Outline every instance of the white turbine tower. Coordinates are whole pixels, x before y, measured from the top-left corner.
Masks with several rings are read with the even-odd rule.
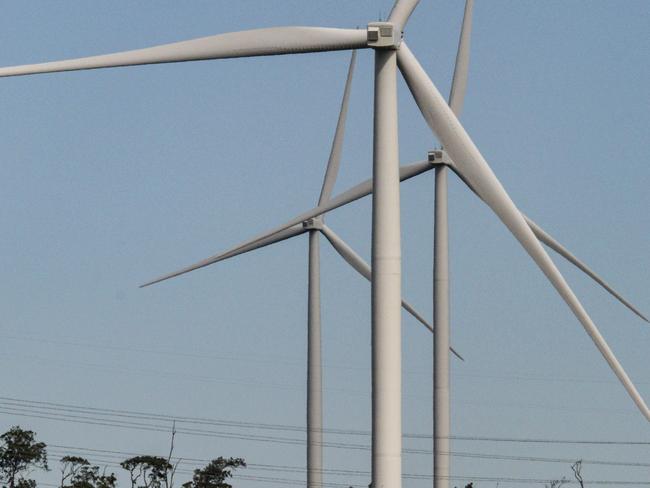
[[[439,164],[435,169],[434,214],[433,295],[434,326],[439,331],[433,337],[433,460],[434,488],[448,488],[449,484],[451,459],[450,452],[451,417],[450,394],[450,364],[448,352],[444,348],[450,343],[449,262],[447,176],[447,167]],[[466,0],[465,10],[461,30],[456,61],[449,100],[449,104],[453,112],[459,117],[463,104],[467,81],[473,0]]]
[[[399,488],[401,484],[401,290],[400,222],[396,79],[398,66],[427,123],[451,159],[449,166],[493,211],[525,249],[578,319],[608,364],[646,419],[650,421],[650,410],[589,316],[459,121],[401,37],[402,31],[419,0],[396,0],[387,22],[370,22],[366,30],[307,27],[284,27],[253,30],[220,35],[121,53],[0,69],[0,76],[13,76],[49,72],[186,61],[368,48],[374,49],[375,69],[373,168],[372,277],[372,488]],[[340,199],[334,198],[319,208],[340,206]],[[281,231],[310,217],[306,217],[274,230]]]

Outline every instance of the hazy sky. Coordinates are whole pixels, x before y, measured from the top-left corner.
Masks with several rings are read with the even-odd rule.
[[[1,207],[0,280],[0,432],[16,424],[34,429],[47,444],[123,452],[165,454],[169,433],[76,422],[109,422],[97,412],[25,408],[20,412],[39,417],[68,416],[66,421],[17,415],[7,398],[241,422],[240,426],[178,423],[178,429],[219,432],[208,436],[178,434],[175,453],[187,460],[239,455],[252,464],[235,486],[253,488],[278,479],[304,480],[304,474],[276,466],[304,467],[304,446],[277,442],[279,438],[304,439],[304,432],[263,428],[262,424],[305,426],[307,240],[304,236],[147,289],[136,288],[141,282],[225,249],[312,207],[317,201],[338,112],[350,53],[331,53],[89,71],[0,80]],[[518,206],[646,312],[650,314],[650,165],[650,75],[650,4],[646,1],[476,1],[471,66],[463,123]],[[542,479],[570,477],[569,463],[487,458],[483,455],[650,463],[650,429],[570,311],[505,227],[463,184],[450,177],[452,268],[452,341],[467,362],[453,361],[453,435],[646,442],[637,446],[454,441],[452,468],[454,476]],[[322,2],[250,0],[243,2],[114,1],[110,2],[2,2],[0,66],[123,50],[248,28],[281,25],[363,26],[390,11],[390,0],[328,1]],[[322,241],[322,279],[325,428],[368,432],[370,425],[370,287]],[[650,328],[572,267],[553,257],[640,390],[650,398]],[[428,173],[402,185],[403,288],[405,298],[431,318],[433,177]],[[464,1],[421,1],[404,35],[442,93],[448,94]],[[359,52],[337,193],[370,176],[372,155],[372,51]],[[403,316],[404,432],[428,435],[432,432],[431,337],[419,324]],[[327,483],[367,487],[370,452],[350,445],[370,445],[368,435],[327,434],[326,469],[357,471],[326,476]],[[400,77],[400,153],[403,164],[422,159],[436,143]],[[328,215],[327,223],[369,261],[370,254],[370,199]],[[648,468],[584,463],[585,480],[648,481]],[[405,474],[432,475],[431,454],[410,452],[404,455]],[[112,421],[152,424],[169,431],[170,420],[111,416]],[[124,455],[74,450],[104,465]],[[71,449],[51,448],[52,473],[38,478],[56,483],[56,458]],[[406,438],[406,449],[431,450],[431,440]],[[404,487],[431,487],[431,480],[408,478]],[[201,463],[188,460],[186,471]]]

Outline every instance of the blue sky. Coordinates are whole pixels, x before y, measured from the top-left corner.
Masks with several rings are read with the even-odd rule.
[[[307,239],[298,238],[141,291],[137,284],[226,248],[313,206],[318,198],[345,79],[349,52],[193,63],[48,75],[0,80],[1,222],[6,237],[0,241],[1,296],[0,349],[3,397],[267,424],[304,425]],[[649,138],[650,4],[644,1],[550,2],[476,1],[468,92],[462,122],[518,206],[649,314],[650,237]],[[453,176],[450,185],[453,296],[452,339],[468,361],[453,364],[453,433],[457,436],[650,441],[650,430],[572,314],[501,223]],[[248,28],[279,25],[363,26],[390,11],[390,1],[250,2],[5,2],[0,20],[1,66],[122,50]],[[370,288],[322,241],[325,428],[368,431],[370,424]],[[402,184],[403,296],[431,317],[432,174]],[[642,393],[650,397],[647,357],[650,328],[580,274],[555,259]],[[407,27],[405,38],[443,94],[449,90],[464,2],[422,1]],[[32,428],[49,444],[119,451],[165,453],[169,434],[23,417],[0,412],[0,431],[18,423]],[[370,176],[372,140],[372,52],[359,52],[337,193]],[[302,473],[260,472],[259,465],[304,466],[303,446],[178,434],[177,454],[187,459],[237,455],[258,466],[245,475],[301,479]],[[404,316],[404,431],[423,434],[431,433],[431,340],[418,324]],[[454,441],[454,452],[647,462],[648,446],[539,445]],[[453,457],[454,475],[546,479],[571,475],[568,464]],[[400,153],[403,164],[422,159],[436,143],[400,78]],[[370,200],[331,213],[327,223],[368,260],[370,247]],[[369,471],[369,452],[329,447],[325,453],[326,468]],[[647,468],[584,465],[586,480],[647,480]],[[431,474],[430,455],[405,454],[405,473]],[[327,474],[327,482],[367,486],[368,478]],[[302,433],[230,428],[232,432],[300,438]],[[329,434],[330,442],[368,444],[368,437]],[[430,441],[407,439],[404,447],[430,450]],[[264,482],[241,478],[236,486],[255,488]],[[405,487],[430,486],[430,480],[407,479]]]

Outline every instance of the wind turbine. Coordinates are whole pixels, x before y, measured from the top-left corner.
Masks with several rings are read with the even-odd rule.
[[[435,171],[434,211],[434,256],[433,302],[435,335],[433,333],[433,414],[434,418],[433,449],[434,488],[445,488],[449,486],[450,472],[450,436],[451,432],[450,397],[450,370],[449,351],[455,352],[450,346],[449,256],[448,237],[447,159],[442,152],[431,151],[430,156],[431,165],[427,166],[417,163],[400,168],[400,181],[416,175],[414,171],[409,172],[409,168],[414,167]],[[449,106],[458,117],[461,113],[467,86],[470,54],[470,45],[474,0],[466,0],[449,100]],[[647,322],[647,318],[595,273],[528,217],[523,216],[537,238],[584,272],[635,313]],[[319,220],[310,219],[304,222],[322,231],[343,258],[370,280],[370,271],[366,263]],[[299,224],[284,231],[269,234],[266,239],[242,248],[224,259],[265,246],[308,231]],[[342,135],[344,127],[344,112],[349,94],[349,73],[340,117],[326,174],[330,174],[330,167],[338,168],[340,148],[336,164],[332,164],[335,148],[340,146],[337,141]],[[310,462],[308,446],[308,469],[307,486],[313,486],[310,480],[315,480],[318,469],[310,470],[310,465],[315,466],[315,461]],[[315,265],[312,259],[312,236],[317,232],[312,230],[310,234],[310,274]],[[310,305],[312,301],[312,288],[317,286],[318,278],[314,279],[310,276]],[[322,196],[325,188],[326,178],[318,205],[326,203]],[[152,283],[178,275],[173,274],[157,279]],[[403,300],[401,305],[408,310],[410,306]],[[309,351],[321,349],[310,345]],[[309,372],[316,367],[310,362]],[[308,433],[307,445],[312,446]],[[308,412],[313,408],[308,401]],[[310,308],[310,330],[312,317]],[[346,203],[352,202],[351,197]]]
[[[387,22],[370,22],[366,30],[301,27],[268,28],[225,34],[133,51],[62,61],[0,69],[0,76],[13,76],[48,72],[210,59],[368,48],[374,49],[375,67],[373,170],[372,279],[372,488],[397,488],[401,486],[401,291],[400,221],[397,116],[397,72],[398,66],[424,118],[450,158],[449,166],[493,211],[521,244],[570,308],[646,419],[650,420],[650,411],[610,348],[467,133],[402,38],[403,29],[420,0],[396,0]],[[276,229],[281,232],[302,220]],[[334,198],[322,207],[338,204]]]
[[[341,257],[365,278],[371,281],[372,272],[370,267],[350,246],[325,224],[324,215],[308,219],[285,230],[269,236],[265,239],[240,249],[236,252],[224,255],[224,260],[280,242],[307,233],[309,238],[308,265],[308,293],[307,414],[307,488],[317,488],[322,486],[323,461],[322,450],[323,417],[322,412],[321,314],[320,309],[320,248],[319,235],[322,233]],[[352,52],[341,107],[318,203],[319,206],[330,200],[339,169],[349,102],[350,91],[356,59],[356,51]],[[409,303],[402,299],[402,307],[433,333],[433,327]],[[145,287],[162,280],[158,279],[141,286]],[[464,359],[452,348],[452,352],[461,360]]]

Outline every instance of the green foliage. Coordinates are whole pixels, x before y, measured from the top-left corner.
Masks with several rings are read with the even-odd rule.
[[[43,442],[36,442],[34,431],[22,430],[19,426],[15,426],[0,436],[0,479],[3,488],[35,488],[36,484],[33,480],[26,479],[22,476],[32,468],[40,468],[48,470],[46,446]]]
[[[35,433],[15,426],[0,436],[0,488],[37,488],[36,481],[25,477],[31,470],[37,468],[48,470],[46,443],[37,442]],[[157,456],[143,455],[132,457],[121,462],[120,466],[130,473],[131,488],[172,488],[175,468],[170,462],[173,449],[173,436],[169,459]],[[117,488],[117,478],[114,473],[106,474],[106,468],[100,472],[100,467],[92,464],[85,458],[77,456],[65,456],[60,459],[60,469],[61,475],[59,488]],[[227,481],[231,477],[234,469],[247,466],[243,458],[218,458],[213,460],[203,468],[194,470],[192,480],[182,485],[183,488],[233,488]]]
[[[66,456],[61,459],[62,469],[61,468],[62,475],[60,488],[115,488],[117,483],[117,479],[113,472],[108,476],[105,473],[99,474],[99,466],[93,466],[84,458],[76,456]]]
[[[226,458],[220,457],[211,461],[207,466],[202,469],[195,469],[192,481],[184,484],[183,488],[232,488],[232,486],[225,481],[232,476],[232,470],[241,467],[247,467],[243,458]]]
[[[144,455],[130,458],[119,464],[125,469],[129,471],[130,475],[132,488],[160,488],[163,486],[169,488],[169,477],[173,470],[173,466],[164,458],[157,456],[153,456]]]

